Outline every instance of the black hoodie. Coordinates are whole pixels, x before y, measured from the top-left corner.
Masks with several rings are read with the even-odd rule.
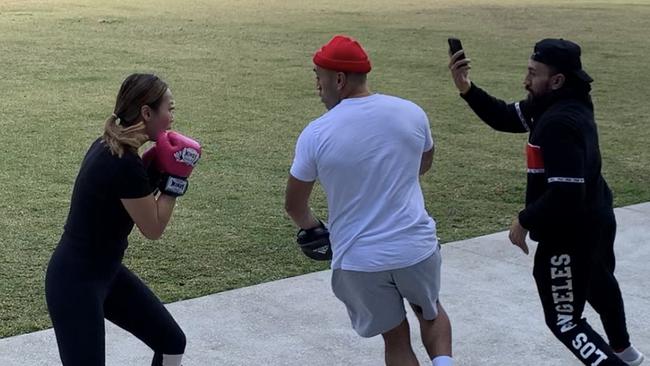
[[[579,235],[593,225],[597,225],[601,218],[612,212],[612,194],[601,174],[601,159],[592,104],[588,89],[578,90],[565,87],[535,101],[526,100],[509,104],[491,96],[472,83],[471,89],[463,97],[475,113],[485,122],[496,130],[517,133],[530,132],[526,151],[528,167],[526,198],[526,208],[519,213],[520,224],[530,231],[531,239],[539,241],[552,240],[563,237]]]

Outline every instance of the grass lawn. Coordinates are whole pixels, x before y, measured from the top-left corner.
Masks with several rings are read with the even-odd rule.
[[[337,33],[353,34],[366,47],[374,64],[369,83],[374,91],[401,96],[417,102],[428,112],[438,148],[432,172],[422,179],[428,210],[438,220],[439,236],[446,242],[506,229],[522,206],[525,183],[524,148],[526,135],[497,134],[481,123],[458,96],[447,71],[446,37],[459,36],[473,61],[472,80],[494,94],[510,100],[525,96],[521,82],[534,41],[547,37],[566,37],[583,45],[583,65],[594,78],[594,95],[605,175],[615,193],[617,206],[650,200],[650,159],[648,118],[650,114],[648,65],[650,1],[546,1],[542,7],[538,1],[376,0],[342,1],[266,0],[136,1],[63,0],[39,1],[7,0],[0,3],[0,153],[5,157],[0,172],[0,338],[51,326],[44,303],[44,272],[66,218],[72,186],[84,152],[101,131],[104,119],[110,114],[121,80],[132,71],[156,72],[170,84],[177,103],[176,128],[203,142],[205,156],[192,177],[189,193],[181,199],[164,239],[152,243],[134,232],[125,261],[166,303],[327,268],[303,257],[294,245],[295,229],[283,211],[284,187],[296,137],[307,123],[325,111],[316,94],[311,62],[311,53]],[[326,216],[323,193],[318,189],[313,209]]]

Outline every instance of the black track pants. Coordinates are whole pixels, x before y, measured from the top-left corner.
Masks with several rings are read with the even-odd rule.
[[[54,328],[61,359],[64,366],[105,366],[105,339],[104,318],[131,333],[150,347],[155,353],[151,366],[162,366],[162,354],[174,355],[183,354],[186,342],[184,333],[160,301],[144,283],[121,263],[119,259],[109,260],[95,254],[89,254],[75,246],[61,242],[55,251],[48,267],[46,278],[46,297],[48,309]]]
[[[617,349],[629,346],[629,336],[627,332],[623,301],[617,280],[614,276],[615,261],[613,246],[616,228],[613,212],[596,225],[591,226],[589,233],[582,235],[570,235],[565,239],[554,241],[541,241],[535,254],[534,275],[545,314],[546,323],[556,337],[584,364],[593,366],[626,365],[613,354],[613,348]],[[582,316],[587,301],[599,314],[609,341],[608,345],[599,334],[594,331]]]

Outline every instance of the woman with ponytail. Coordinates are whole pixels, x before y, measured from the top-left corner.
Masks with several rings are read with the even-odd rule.
[[[154,353],[152,366],[179,366],[185,349],[185,335],[163,304],[141,280],[122,264],[124,252],[128,245],[128,236],[135,224],[146,238],[156,240],[161,236],[171,217],[177,197],[185,193],[189,176],[200,155],[201,148],[197,142],[178,133],[169,130],[173,121],[174,102],[167,84],[153,74],[133,74],[125,79],[118,94],[114,111],[106,120],[103,136],[94,141],[83,160],[73,191],[68,218],[61,239],[51,258],[46,275],[46,301],[56,336],[60,356],[64,366],[105,366],[105,341],[104,318],[130,332],[150,347]],[[156,141],[155,145],[140,157],[137,150],[148,140]]]

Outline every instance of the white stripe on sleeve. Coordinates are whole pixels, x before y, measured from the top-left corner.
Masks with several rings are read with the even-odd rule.
[[[565,183],[585,183],[585,182],[584,178],[570,177],[551,177],[549,178],[548,179],[548,183],[558,182]]]
[[[518,116],[520,120],[526,131],[529,131],[529,127],[524,117],[520,107],[520,103],[518,102],[517,101],[514,105]]]

